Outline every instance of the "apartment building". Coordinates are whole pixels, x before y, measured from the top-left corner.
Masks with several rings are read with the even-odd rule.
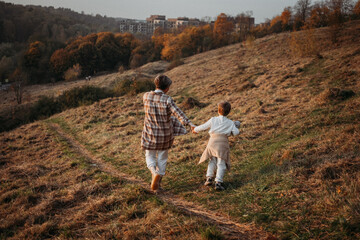
[[[166,15],[152,15],[145,20],[120,19],[120,33],[129,32],[133,34],[140,34],[149,36],[153,35],[155,30],[160,27],[166,30],[176,29],[180,28],[184,28],[190,26],[199,26],[207,23],[203,22],[196,18],[190,18],[184,17],[172,18],[166,19]],[[255,23],[255,19],[253,17],[245,16],[239,16],[235,17],[228,17],[228,20],[234,22],[235,32],[244,32],[249,30],[253,27]]]
[[[198,26],[203,24],[199,19],[193,18],[190,19],[186,17],[172,18],[166,19],[166,15],[152,15],[145,20],[141,20],[123,19],[119,20],[120,24],[120,32],[124,33],[125,32],[129,32],[133,34],[139,33],[146,35],[152,35],[157,28],[160,27],[167,30],[171,29],[175,29],[190,26]]]
[[[144,35],[148,35],[150,34],[149,29],[149,27],[146,21],[140,20],[125,19],[121,19],[120,21],[119,19],[120,28],[120,32],[124,33],[127,32],[134,34],[139,33]]]
[[[235,32],[242,32],[250,30],[251,28],[255,26],[255,18],[246,16],[239,16],[235,18],[234,17],[235,28]]]

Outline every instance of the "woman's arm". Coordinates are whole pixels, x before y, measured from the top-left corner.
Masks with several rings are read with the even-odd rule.
[[[189,119],[187,117],[177,106],[171,97],[170,96],[167,103],[168,105],[170,110],[176,118],[178,118],[183,125],[189,125],[193,126],[193,125]]]

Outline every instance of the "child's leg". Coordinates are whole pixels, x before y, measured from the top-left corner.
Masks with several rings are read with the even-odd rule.
[[[223,178],[225,174],[226,170],[226,162],[223,160],[219,158],[217,160],[217,168],[216,177],[215,181],[218,182],[222,183],[223,182]]]
[[[155,173],[156,175],[156,167],[157,163],[156,152],[158,151],[154,150],[147,150],[145,151],[146,163],[148,168],[154,176]]]
[[[209,177],[213,178],[215,175],[216,170],[217,166],[217,159],[216,157],[212,157],[210,160],[208,165],[206,177],[208,178]]]
[[[161,176],[165,175],[167,161],[168,159],[168,150],[160,150],[162,151],[157,151],[158,153],[158,157],[157,161],[158,163],[157,174],[161,175]]]

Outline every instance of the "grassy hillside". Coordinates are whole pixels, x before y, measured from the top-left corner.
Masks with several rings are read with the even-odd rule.
[[[331,43],[328,29],[320,29],[313,33],[302,33],[314,50],[305,58],[294,54],[306,50],[291,41],[291,33],[269,36],[258,40],[230,46],[187,58],[184,64],[166,73],[174,83],[169,93],[195,124],[202,124],[217,113],[216,105],[221,100],[228,100],[234,107],[228,118],[242,121],[240,137],[230,137],[232,169],[225,177],[226,192],[218,192],[203,186],[207,164],[196,165],[209,137],[207,133],[178,137],[170,152],[167,174],[162,181],[166,192],[227,217],[238,223],[255,224],[257,229],[263,229],[282,239],[354,239],[360,237],[360,80],[360,22],[352,22],[343,28],[338,44]],[[152,179],[145,165],[144,153],[140,150],[140,139],[144,115],[142,103],[142,93],[138,95],[106,99],[92,105],[70,110],[54,116],[48,120],[23,127],[0,135],[1,147],[1,180],[2,184],[0,206],[2,218],[0,227],[2,236],[41,236],[80,237],[104,236],[109,232],[144,238],[213,238],[221,235],[216,225],[211,227],[204,221],[187,215],[164,203],[159,205],[157,198],[140,188],[93,169],[76,154],[72,154],[50,126],[55,124],[77,141],[95,157],[111,165],[115,170],[148,182]],[[193,107],[185,102],[190,96],[205,104]],[[161,221],[152,215],[154,211],[160,211],[166,220]],[[171,235],[169,226],[175,226],[176,235]],[[35,217],[38,213],[42,215],[40,223]],[[25,214],[21,212],[24,208],[30,209]],[[156,226],[161,230],[149,231]],[[41,184],[45,190],[37,191]]]

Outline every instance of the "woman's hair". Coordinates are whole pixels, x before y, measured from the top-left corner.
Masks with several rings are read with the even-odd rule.
[[[218,110],[221,115],[226,116],[230,113],[231,108],[231,104],[229,102],[223,101],[219,103],[218,104]]]
[[[158,75],[154,80],[154,81],[156,88],[163,90],[167,89],[172,84],[172,80],[168,77],[165,75]]]

